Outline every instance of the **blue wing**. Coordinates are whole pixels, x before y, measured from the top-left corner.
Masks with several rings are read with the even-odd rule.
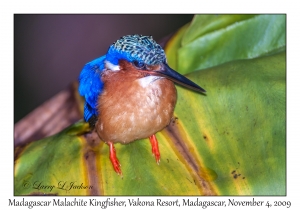
[[[98,116],[97,107],[98,96],[100,95],[103,89],[103,83],[101,80],[101,72],[103,71],[104,67],[104,61],[106,57],[105,55],[103,56],[98,58],[86,64],[83,68],[80,74],[79,79],[79,94],[85,98],[84,113],[84,119],[85,121],[89,121],[93,116],[96,117]]]

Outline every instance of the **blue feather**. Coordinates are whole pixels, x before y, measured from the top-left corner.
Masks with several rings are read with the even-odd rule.
[[[166,61],[166,57],[164,51],[161,46],[154,41],[152,37],[139,35],[129,35],[122,37],[109,47],[108,51],[106,55],[107,61],[115,65],[118,65],[119,60],[126,60],[129,62],[138,61],[150,65],[155,65],[162,62]]]
[[[104,56],[98,58],[86,64],[83,68],[80,74],[79,79],[79,91],[80,95],[84,97],[86,102],[85,101],[84,112],[84,117],[85,121],[89,121],[89,120],[92,116],[96,116],[98,115],[97,108],[98,97],[101,93],[103,89],[103,83],[101,80],[101,72],[103,71],[104,67],[104,62],[106,58],[105,54]]]

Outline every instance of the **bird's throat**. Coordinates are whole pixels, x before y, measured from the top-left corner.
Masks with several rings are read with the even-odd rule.
[[[145,77],[144,77],[137,79],[137,81],[141,87],[146,88],[152,83],[159,79],[163,78],[162,77],[156,76],[147,76]]]

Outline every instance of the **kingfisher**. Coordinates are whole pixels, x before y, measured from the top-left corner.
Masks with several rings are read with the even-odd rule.
[[[84,120],[89,123],[90,127],[95,130],[101,140],[105,142],[109,147],[109,158],[116,173],[122,176],[121,166],[116,154],[114,143],[126,144],[140,139],[149,138],[152,148],[152,153],[158,165],[160,161],[160,155],[158,143],[155,134],[163,129],[171,122],[177,98],[177,94],[174,82],[196,91],[204,93],[205,90],[168,66],[166,56],[162,47],[156,43],[152,36],[146,36],[136,34],[123,36],[110,46],[106,54],[86,64],[83,68],[79,77],[79,94],[85,98],[84,111]]]

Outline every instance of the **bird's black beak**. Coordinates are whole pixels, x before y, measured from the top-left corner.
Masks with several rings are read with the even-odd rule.
[[[160,63],[160,68],[154,71],[148,72],[152,75],[160,76],[165,77],[173,81],[174,82],[184,86],[188,88],[202,93],[206,92],[205,90],[190,80],[169,67],[167,63],[162,63],[161,65]]]

